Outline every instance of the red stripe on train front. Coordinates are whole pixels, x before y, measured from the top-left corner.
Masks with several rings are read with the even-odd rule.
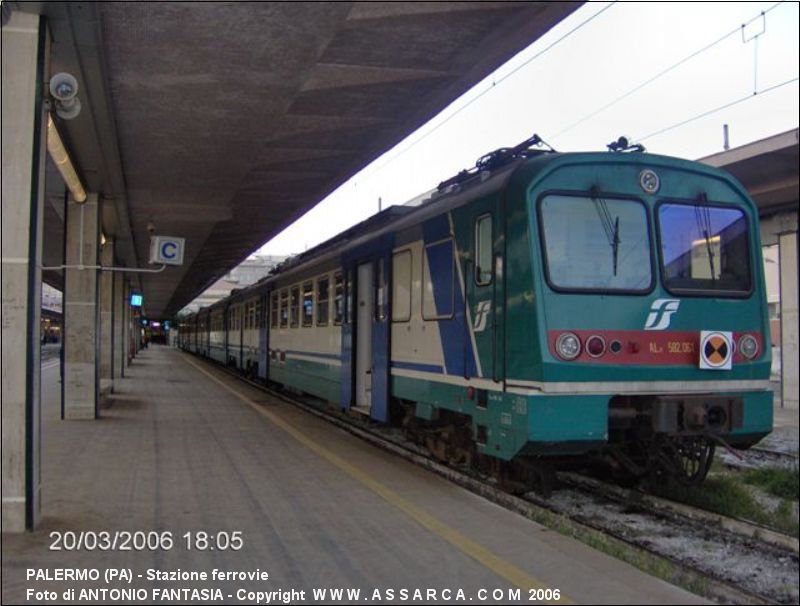
[[[600,364],[673,365],[686,365],[697,366],[699,362],[700,331],[587,330],[548,330],[548,344],[551,355],[560,360],[565,359],[557,353],[556,344],[559,336],[565,333],[572,333],[580,339],[581,345],[580,354],[570,361]],[[758,344],[758,352],[753,360],[761,358],[764,352],[763,334],[755,331],[733,332],[734,343],[738,343],[740,337],[747,334],[755,338]],[[737,348],[734,354],[733,363],[741,363],[750,361],[741,354]],[[603,341],[604,347],[599,355],[595,354],[601,350],[596,339],[591,343],[592,347],[587,348],[592,337],[598,337]]]

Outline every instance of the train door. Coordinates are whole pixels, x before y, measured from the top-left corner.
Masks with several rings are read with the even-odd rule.
[[[272,321],[273,316],[277,321],[277,309],[273,309],[277,301],[277,293],[273,295],[270,290],[260,296],[260,314],[257,325],[258,329],[258,377],[263,380],[268,380],[269,344],[270,328],[277,323]]]
[[[246,322],[249,316],[248,311],[248,303],[242,302],[238,309],[239,325],[239,340],[238,363],[236,367],[240,370],[245,370],[244,347],[244,338]]]
[[[373,361],[372,335],[375,288],[374,264],[371,262],[359,264],[357,270],[357,285],[355,317],[356,350],[355,391],[355,408],[369,413],[372,402],[372,383]]]
[[[342,324],[342,378],[341,407],[346,410],[352,408],[367,414],[375,421],[388,422],[390,379],[390,303],[388,295],[391,278],[391,257],[394,239],[392,234],[387,234],[349,252],[341,259],[345,278],[340,289],[344,292],[344,316]],[[339,300],[339,278],[336,288],[336,300]]]

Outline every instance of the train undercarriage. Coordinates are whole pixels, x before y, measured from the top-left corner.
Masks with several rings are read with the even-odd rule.
[[[640,478],[654,475],[663,476],[687,486],[699,485],[705,478],[712,464],[716,445],[731,449],[725,438],[742,425],[744,404],[741,397],[704,394],[663,396],[619,396],[611,399],[609,410],[609,445],[606,450],[607,457],[618,475]]]
[[[665,479],[687,486],[696,486],[704,480],[712,466],[716,445],[732,448],[723,437],[742,424],[743,398],[705,394],[681,396],[619,396],[611,399],[609,410],[609,436],[607,445],[598,451],[579,456],[518,456],[509,462],[481,453],[477,446],[481,439],[481,435],[474,435],[471,418],[467,415],[440,409],[434,421],[416,418],[414,402],[394,401],[390,423],[403,429],[406,438],[424,448],[437,460],[452,466],[471,469],[494,477],[499,484],[512,492],[520,493],[532,490],[548,496],[555,485],[555,470],[602,466],[617,482],[631,485],[648,478]]]

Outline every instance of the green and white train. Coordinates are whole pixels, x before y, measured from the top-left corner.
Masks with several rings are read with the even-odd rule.
[[[181,347],[235,367],[256,378],[304,392],[382,423],[402,425],[443,459],[488,463],[502,469],[576,455],[601,455],[620,471],[639,476],[659,470],[690,484],[704,479],[717,444],[746,449],[772,430],[771,352],[757,209],[742,186],[729,173],[694,162],[639,152],[559,153],[542,150],[536,137],[514,148],[505,148],[482,157],[474,168],[444,182],[422,205],[390,208],[288,262],[264,280],[180,322]]]

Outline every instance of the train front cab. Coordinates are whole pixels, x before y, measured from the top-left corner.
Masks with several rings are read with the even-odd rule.
[[[578,453],[606,443],[616,448],[676,439],[684,444],[703,439],[744,447],[752,445],[772,430],[772,394],[768,386],[771,356],[757,210],[740,185],[723,172],[679,160],[643,154],[589,154],[563,156],[542,167],[531,166],[516,173],[508,189],[506,326],[516,327],[506,335],[506,377],[505,414],[527,417],[524,447],[518,439],[488,446],[490,450],[531,454]],[[514,423],[497,418],[495,427],[513,429]],[[521,226],[525,224],[531,237],[524,237]]]

